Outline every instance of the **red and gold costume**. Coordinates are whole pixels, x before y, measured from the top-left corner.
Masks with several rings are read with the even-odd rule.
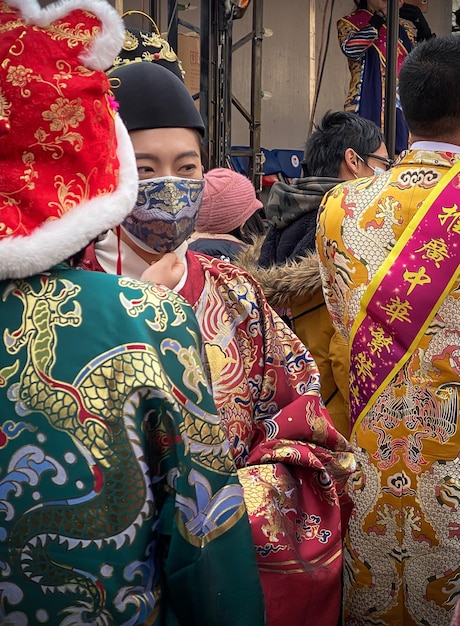
[[[354,465],[348,442],[335,430],[320,398],[318,370],[308,350],[268,305],[260,287],[249,274],[226,262],[188,251],[186,255],[188,276],[180,293],[193,307],[202,334],[214,399],[228,437],[245,495],[267,606],[267,625],[282,626],[288,623],[298,626],[329,626],[338,622],[340,610],[342,563],[342,534],[350,511],[348,498],[342,494],[342,489]],[[84,266],[89,269],[101,269],[92,247],[87,250]]]

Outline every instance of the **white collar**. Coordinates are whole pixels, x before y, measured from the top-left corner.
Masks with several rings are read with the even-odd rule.
[[[95,243],[95,254],[98,261],[105,272],[112,274],[117,274],[118,248],[118,239],[116,234],[110,230],[103,234]],[[138,279],[150,265],[122,240],[119,241],[120,246],[121,266],[123,275]],[[179,292],[185,283],[188,272],[186,258],[186,252],[188,248],[187,242],[183,242],[174,252],[185,265],[185,271],[183,277],[173,290]]]
[[[410,147],[411,150],[422,150],[442,152],[460,153],[460,147],[459,145],[442,142],[432,141],[417,141],[412,143]]]

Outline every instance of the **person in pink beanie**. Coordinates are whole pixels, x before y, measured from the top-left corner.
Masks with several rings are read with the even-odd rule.
[[[189,241],[189,248],[195,251],[232,262],[247,244],[252,243],[253,238],[264,234],[265,228],[260,212],[264,204],[258,199],[252,182],[246,176],[227,168],[214,168],[204,174],[204,186],[203,197],[196,224],[196,231],[192,235]]]

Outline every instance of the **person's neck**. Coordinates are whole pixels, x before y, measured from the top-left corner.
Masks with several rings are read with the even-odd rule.
[[[143,249],[139,246],[120,228],[120,239],[130,248],[141,258],[147,263],[150,264],[161,259],[164,256],[163,253],[151,253]]]

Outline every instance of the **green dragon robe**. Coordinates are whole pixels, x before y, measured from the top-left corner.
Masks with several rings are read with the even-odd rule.
[[[63,264],[46,273],[26,279],[1,282],[0,324],[2,337],[0,371],[0,623],[21,626],[123,625],[256,626],[264,625],[264,606],[247,514],[228,443],[209,392],[200,359],[200,330],[189,306],[176,294],[132,279],[71,269]]]

